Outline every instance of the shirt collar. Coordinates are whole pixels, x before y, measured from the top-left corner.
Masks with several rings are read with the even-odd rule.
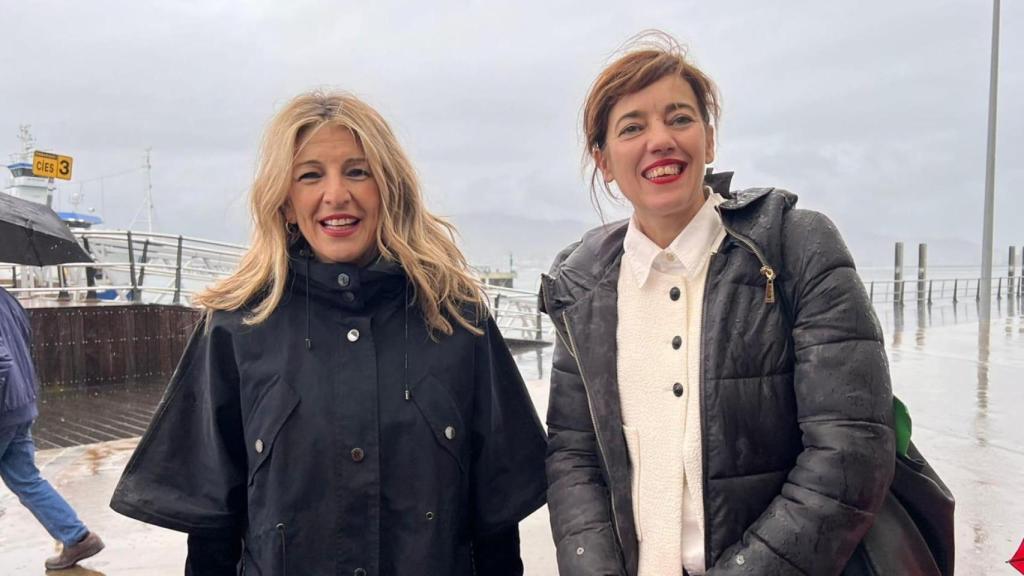
[[[665,273],[684,275],[690,277],[700,269],[706,257],[715,248],[714,244],[723,229],[720,216],[714,207],[725,200],[719,193],[710,193],[701,208],[691,221],[664,250],[646,236],[636,224],[635,215],[630,219],[624,240],[624,251],[630,270],[640,287],[645,285],[652,269]]]

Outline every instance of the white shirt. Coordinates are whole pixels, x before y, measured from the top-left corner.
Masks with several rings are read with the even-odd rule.
[[[630,218],[624,241],[624,249],[630,269],[640,287],[644,286],[652,269],[668,274],[691,275],[696,272],[703,260],[709,256],[711,251],[716,250],[725,234],[721,219],[715,207],[726,200],[720,195],[712,192],[706,187],[707,197],[701,208],[691,221],[667,247],[663,249],[641,232],[634,217]]]
[[[631,484],[640,556],[639,576],[659,576],[678,573],[681,565],[693,574],[704,574],[703,493],[699,391],[701,312],[709,259],[726,235],[715,206],[725,200],[717,194],[711,194],[693,219],[669,246],[662,250],[639,230],[631,219],[624,241],[624,255],[618,282],[618,381],[624,431],[632,469]]]

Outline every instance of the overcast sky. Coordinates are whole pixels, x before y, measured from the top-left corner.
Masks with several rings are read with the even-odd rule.
[[[30,124],[39,149],[74,156],[74,181],[61,185],[61,207],[67,209],[70,192],[85,192],[79,209],[96,208],[112,227],[125,227],[142,204],[144,148],[152,148],[155,230],[243,242],[248,236],[247,193],[260,133],[270,116],[295,93],[321,86],[349,89],[378,108],[395,128],[422,175],[431,208],[444,215],[486,212],[549,219],[597,221],[580,168],[580,109],[590,82],[622,42],[644,28],[661,27],[688,45],[695,61],[718,82],[725,99],[716,169],[736,171],[734,186],[780,186],[799,193],[801,206],[822,210],[838,223],[858,257],[875,264],[889,263],[892,240],[917,241],[933,242],[933,260],[972,261],[981,237],[992,2],[985,0],[814,1],[616,2],[413,2],[42,1],[2,0],[3,26],[0,36],[0,159],[19,150],[18,124]],[[1024,244],[1024,35],[1024,2],[1003,1],[996,192],[996,263],[1005,264],[1007,243]]]

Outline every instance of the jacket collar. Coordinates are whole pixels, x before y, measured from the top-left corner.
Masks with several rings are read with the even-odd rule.
[[[628,224],[627,219],[604,225],[587,232],[579,242],[561,253],[556,260],[549,274],[543,275],[541,307],[554,318],[561,312],[589,298],[593,292],[601,290],[616,292],[623,251],[623,241]],[[757,206],[770,196],[776,195],[780,204],[787,209],[796,204],[797,197],[792,193],[772,188],[753,188],[740,191],[729,191],[733,172],[709,173],[705,177],[705,184],[725,199],[717,208],[722,217],[723,224],[729,234],[737,233],[757,242],[764,232],[759,221]]]
[[[307,298],[325,298],[330,300],[334,306],[351,310],[359,310],[381,297],[393,296],[404,290],[406,278],[403,267],[396,262],[379,257],[366,266],[361,267],[351,263],[327,263],[318,261],[306,242],[301,239],[289,248],[289,260],[290,278],[293,291],[300,291]]]
[[[624,240],[624,262],[638,286],[644,287],[652,270],[657,270],[683,276],[692,279],[707,254],[716,247],[716,242],[722,229],[721,218],[715,207],[724,200],[722,196],[706,187],[707,197],[698,212],[669,245],[663,249],[643,233],[638,226],[635,214],[630,218]]]

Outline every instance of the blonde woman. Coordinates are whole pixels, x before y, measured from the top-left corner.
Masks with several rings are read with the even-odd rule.
[[[203,574],[282,574],[420,575],[521,574],[517,523],[543,504],[545,437],[519,373],[452,238],[450,226],[425,210],[412,166],[385,121],[368,105],[345,93],[299,95],[275,117],[268,128],[251,197],[254,226],[253,245],[234,274],[195,298],[209,312],[188,346],[155,417],[125,471],[111,503],[114,509],[138,520],[189,533],[188,573]]]

